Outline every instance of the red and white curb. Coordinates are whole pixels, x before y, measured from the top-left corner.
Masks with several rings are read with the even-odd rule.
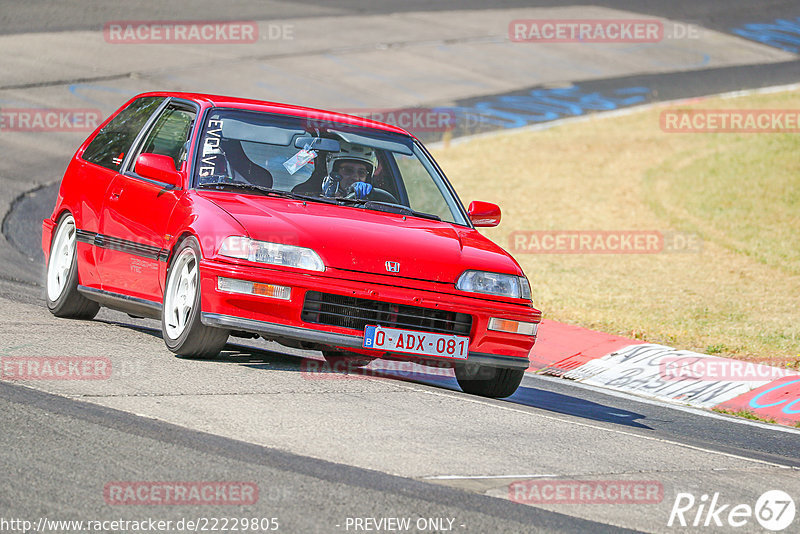
[[[693,352],[602,333],[583,328],[545,320],[539,328],[539,337],[530,356],[531,362],[530,372],[556,376],[593,386],[699,408],[750,412],[764,419],[773,419],[779,423],[791,426],[800,425],[800,373],[792,370]]]

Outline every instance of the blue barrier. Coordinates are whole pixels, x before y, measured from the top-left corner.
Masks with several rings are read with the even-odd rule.
[[[735,28],[730,31],[736,35],[787,51],[794,53],[800,53],[800,18],[795,18],[794,20],[778,19],[770,23],[757,23],[747,24],[739,28]]]
[[[594,111],[608,111],[629,106],[646,101],[651,90],[645,87],[625,87],[616,89],[607,94],[596,92],[585,92],[579,85],[566,88],[544,89],[535,89],[526,94],[497,96],[468,105],[434,108],[441,111],[448,110],[456,114],[459,127],[467,130],[484,129],[488,127],[517,128],[531,124],[551,121],[570,116],[579,116]]]

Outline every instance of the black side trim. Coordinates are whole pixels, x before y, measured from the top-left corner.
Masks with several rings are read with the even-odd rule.
[[[156,319],[161,319],[162,305],[161,303],[138,298],[79,285],[76,289],[87,298],[104,306],[134,315]]]
[[[219,314],[202,312],[200,321],[207,326],[220,327],[251,332],[268,335],[340,347],[348,347],[363,348],[363,337],[320,331],[305,328],[288,326]],[[502,368],[527,369],[529,365],[528,358],[470,352],[466,362]],[[411,359],[422,359],[439,362],[447,362],[456,363],[465,361],[450,358],[420,357],[411,354],[395,353],[399,356]]]
[[[131,254],[150,259],[157,260],[160,256],[161,248],[113,237],[98,234],[95,240],[95,245],[101,247]]]
[[[158,261],[167,262],[169,255],[169,250],[153,246],[132,241],[78,229],[76,237],[78,241],[91,244],[99,248],[104,248],[118,251]]]
[[[80,230],[76,230],[76,238],[78,242],[88,243],[89,244],[93,244],[96,236],[96,233],[83,230],[78,229]]]

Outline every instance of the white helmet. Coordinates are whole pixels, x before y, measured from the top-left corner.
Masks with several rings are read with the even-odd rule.
[[[368,173],[370,177],[377,166],[377,159],[373,149],[362,145],[355,145],[345,141],[340,141],[340,151],[335,153],[328,154],[327,159],[327,166],[328,176],[332,173],[334,166],[337,161],[349,160],[362,162],[368,165]]]

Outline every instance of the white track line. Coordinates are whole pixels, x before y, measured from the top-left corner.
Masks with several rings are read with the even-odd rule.
[[[458,392],[450,390],[445,392],[415,387],[407,384],[398,384],[399,387],[427,394],[469,402],[499,409],[574,425],[632,437],[655,442],[667,444],[731,458],[765,465],[778,468],[795,470],[800,469],[792,466],[777,463],[714,450],[692,445],[677,442],[662,438],[647,436],[613,428],[609,428],[584,422],[573,421],[539,413],[535,413],[511,406],[500,405],[470,396],[464,396]]]
[[[769,423],[716,413],[710,409],[694,407],[682,404],[678,401],[667,399],[658,399],[598,386],[587,384],[574,380],[553,376],[538,374],[534,371],[528,371],[525,376],[532,378],[566,385],[568,387],[576,387],[611,396],[646,404],[652,405],[725,421],[732,423],[755,427],[768,430],[800,435],[800,429],[776,423]],[[405,382],[436,387],[441,387],[441,383],[423,377],[415,379],[393,374],[387,370],[383,376],[377,375],[370,378],[389,379],[401,379]],[[376,371],[382,371],[379,367]]]
[[[582,383],[577,381],[544,375],[528,373],[531,378],[555,382],[589,390],[611,396],[681,411],[698,415],[727,421],[733,423],[757,427],[769,430],[777,431],[800,435],[800,428],[795,428],[775,423],[768,423],[737,417],[724,415],[714,412],[710,409],[698,408],[681,404],[676,401],[666,401],[611,389]]]

